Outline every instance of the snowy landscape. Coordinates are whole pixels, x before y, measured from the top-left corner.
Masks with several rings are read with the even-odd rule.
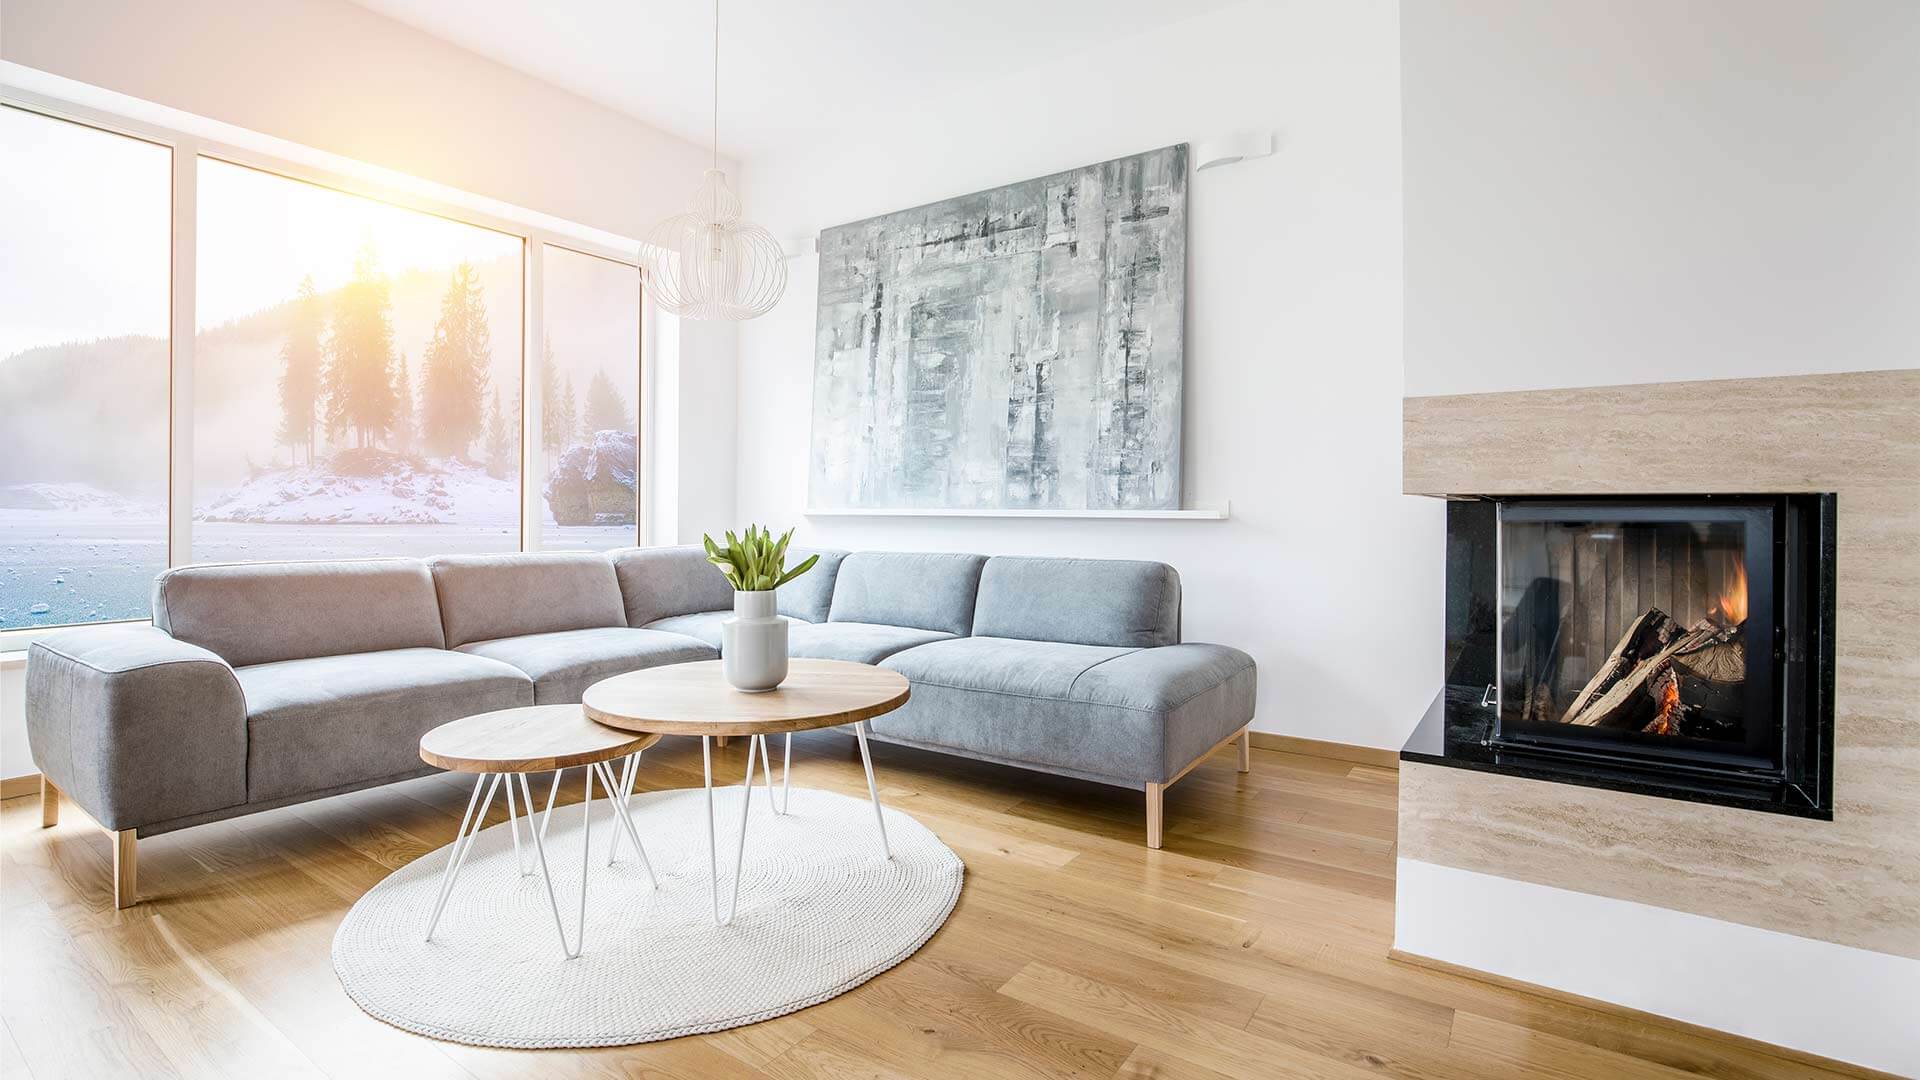
[[[510,479],[494,477],[483,468],[455,459],[427,459],[374,448],[343,450],[322,461],[269,469],[195,509],[195,521],[270,524],[412,524],[507,525],[517,527],[520,515],[518,485]]]
[[[347,283],[323,292],[306,279],[291,299],[201,330],[197,336],[191,560],[199,562],[519,551],[521,519],[519,257],[386,274],[371,247],[361,249]],[[40,346],[0,359],[0,396],[35,403],[0,435],[0,630],[148,617],[152,578],[168,565],[166,413],[147,406],[165,393],[166,340],[136,335]],[[634,352],[587,347],[557,358],[550,341],[536,366],[543,381],[542,447],[545,477],[537,480],[544,549],[602,550],[636,543],[637,426],[630,404],[638,381],[609,378]],[[93,393],[101,383],[128,388],[124,395]]]

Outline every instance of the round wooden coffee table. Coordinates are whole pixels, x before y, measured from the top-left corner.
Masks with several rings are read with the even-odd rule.
[[[622,832],[631,840],[651,879],[654,873],[639,837],[626,813],[640,752],[656,743],[661,735],[613,729],[587,720],[580,705],[548,705],[504,709],[465,717],[434,728],[420,738],[419,754],[424,762],[446,770],[477,774],[474,788],[449,854],[439,894],[428,924],[427,939],[431,940],[465,858],[479,832],[503,777],[516,863],[523,877],[532,873],[521,855],[520,820],[524,816],[566,958],[577,958],[583,945],[594,779],[598,775],[622,830],[616,833],[607,860],[613,862]],[[573,945],[568,945],[544,851],[544,838],[563,772],[574,767],[587,768],[583,817],[580,916]],[[536,828],[527,773],[553,771],[553,782]],[[625,759],[622,776],[617,781],[608,762]],[[520,812],[516,813],[514,787],[518,783]]]
[[[851,723],[859,746],[884,857],[892,859],[867,740],[865,721],[900,707],[909,699],[909,682],[898,673],[872,665],[834,660],[796,658],[790,661],[788,678],[775,690],[749,693],[726,683],[719,660],[669,665],[616,676],[590,686],[583,696],[584,712],[591,720],[623,731],[701,736],[705,776],[712,897],[716,924],[729,925],[736,910],[757,755],[764,774],[769,804],[776,814],[784,814],[790,804],[791,733]],[[750,736],[732,898],[725,917],[721,918],[714,818],[711,738],[738,735]],[[786,734],[781,802],[774,803],[767,736]]]

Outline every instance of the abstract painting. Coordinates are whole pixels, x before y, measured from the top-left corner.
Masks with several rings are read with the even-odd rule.
[[[1148,510],[1180,507],[1187,147],[1178,145],[835,227],[820,234],[809,505],[815,509]]]

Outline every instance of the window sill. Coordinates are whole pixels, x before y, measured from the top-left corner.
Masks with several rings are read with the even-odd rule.
[[[17,663],[24,664],[29,646],[35,642],[53,634],[86,627],[141,624],[151,621],[146,619],[116,620],[54,626],[20,628],[0,631],[0,666],[6,666],[17,658]]]

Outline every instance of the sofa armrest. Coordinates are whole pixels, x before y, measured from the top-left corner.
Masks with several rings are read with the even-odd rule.
[[[1161,758],[1149,780],[1167,782],[1253,720],[1256,700],[1257,676],[1254,658],[1239,649],[1211,643],[1193,642],[1139,649],[1088,669],[1075,683],[1073,696],[1085,700],[1154,712],[1166,718],[1161,731]]]
[[[149,624],[80,629],[47,637],[29,647],[24,708],[32,757],[42,773],[100,824],[110,830],[133,829],[246,802],[247,725],[244,698],[232,668],[214,652],[183,642]]]

